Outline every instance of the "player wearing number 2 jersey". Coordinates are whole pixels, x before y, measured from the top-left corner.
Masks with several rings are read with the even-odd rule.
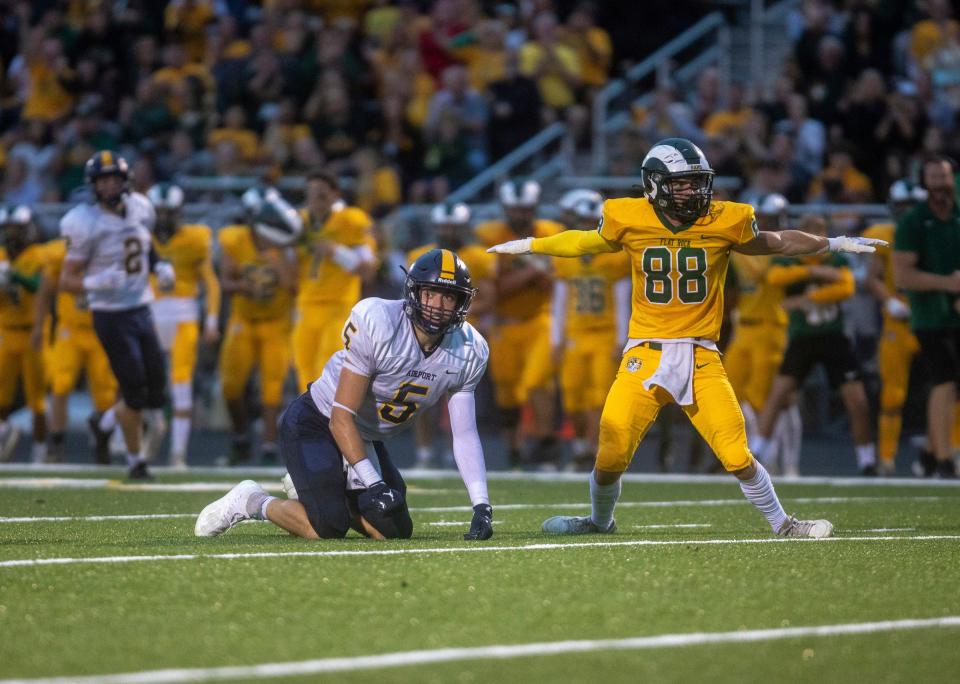
[[[96,202],[75,207],[61,219],[61,232],[68,245],[60,279],[61,289],[74,294],[85,293],[93,314],[94,329],[110,361],[122,398],[115,413],[124,434],[130,478],[150,478],[142,453],[142,410],[149,409],[148,420],[156,421],[165,402],[166,381],[165,362],[149,306],[153,296],[149,281],[150,271],[155,270],[159,283],[167,282],[174,277],[170,265],[152,258],[151,245],[155,216],[153,207],[144,195],[129,191],[130,172],[126,159],[102,150],[89,159],[85,167],[85,180],[91,185]]]
[[[598,453],[590,485],[593,515],[586,517],[557,516],[544,522],[545,532],[564,534],[605,533],[615,530],[613,511],[620,492],[620,478],[661,407],[672,400],[680,405],[728,471],[736,476],[746,497],[763,513],[774,532],[784,536],[825,537],[833,532],[829,521],[798,521],[784,513],[765,468],[754,460],[748,448],[742,413],[725,373],[716,346],[723,314],[723,286],[731,250],[755,254],[801,255],[829,251],[872,251],[877,241],[854,238],[823,238],[798,231],[758,232],[750,205],[712,201],[713,172],[702,152],[688,140],[673,137],[656,143],[642,163],[643,199],[626,198],[605,201],[598,232],[570,231],[552,237],[514,241],[492,248],[500,253],[538,253],[569,257],[625,250],[631,260],[633,273],[633,310],[625,352],[602,412]]]

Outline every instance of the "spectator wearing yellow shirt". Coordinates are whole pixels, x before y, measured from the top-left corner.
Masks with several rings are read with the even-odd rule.
[[[190,61],[199,61],[203,59],[206,49],[207,25],[217,19],[212,0],[172,0],[166,7],[164,13],[164,28],[167,34],[176,36],[185,44]]]
[[[285,98],[279,102],[275,116],[265,131],[263,138],[263,147],[270,157],[272,162],[283,167],[291,163],[297,143],[301,140],[312,138],[309,126],[297,120],[297,109],[296,104],[291,98]]]
[[[223,126],[212,131],[208,137],[208,146],[212,149],[217,148],[221,142],[228,141],[236,145],[244,162],[249,163],[254,163],[260,159],[260,143],[257,133],[246,126],[246,115],[243,108],[237,104],[228,108],[224,115]]]
[[[479,92],[485,92],[490,84],[503,78],[506,72],[507,51],[505,42],[506,28],[501,22],[494,20],[487,20],[479,23],[474,32],[476,40],[475,44],[456,53],[467,63],[470,86]]]
[[[27,68],[28,87],[21,118],[26,119],[39,119],[50,123],[69,115],[75,99],[63,86],[63,81],[72,75],[61,44],[56,38],[45,38],[43,28],[25,29],[21,30],[21,47]]]
[[[719,110],[708,116],[703,125],[704,133],[708,136],[732,136],[739,137],[743,134],[754,111],[746,102],[746,89],[745,84],[739,81],[733,81],[728,89],[727,106],[723,109]]]
[[[872,186],[868,177],[863,173],[854,167],[850,151],[844,145],[832,147],[828,155],[828,163],[821,172],[812,181],[808,195],[809,201],[825,201],[845,203],[857,203],[869,201],[872,194]]]
[[[386,161],[375,147],[363,146],[353,156],[353,166],[356,172],[356,180],[355,193],[357,206],[375,217],[384,215],[400,203],[402,198],[400,177],[395,168]]]
[[[563,38],[564,43],[575,50],[580,63],[580,74],[583,85],[590,91],[602,87],[608,81],[613,49],[611,40],[607,31],[595,24],[596,6],[591,2],[583,2],[577,6],[569,16],[566,23]]]
[[[548,118],[553,118],[576,104],[576,92],[581,84],[581,65],[576,53],[572,48],[560,42],[556,16],[550,12],[542,12],[534,19],[533,26],[534,40],[528,42],[520,49],[520,72],[536,80],[544,105],[553,114]]]
[[[196,79],[206,91],[212,90],[215,85],[211,72],[202,64],[188,62],[188,55],[186,47],[180,43],[171,43],[164,47],[162,53],[162,59],[164,66],[154,73],[153,78],[157,83],[166,86],[168,92],[167,99],[167,105],[174,114],[182,114],[186,108],[189,98],[188,79]]]
[[[960,43],[960,23],[951,17],[952,11],[951,3],[947,0],[928,0],[927,7],[929,18],[916,23],[911,30],[910,39],[910,55],[918,66],[924,67],[927,61],[939,51],[951,44]]]

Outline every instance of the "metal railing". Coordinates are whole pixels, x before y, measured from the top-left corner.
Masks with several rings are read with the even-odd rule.
[[[709,63],[705,57],[709,51],[711,60],[717,61],[729,59],[729,30],[721,13],[713,12],[700,20],[688,29],[668,42],[629,70],[623,77],[610,82],[595,95],[592,108],[592,165],[595,172],[602,172],[607,165],[608,134],[625,123],[627,115],[622,112],[611,121],[610,109],[613,103],[627,94],[625,105],[629,106],[636,99],[629,96],[629,89],[654,73],[660,83],[669,77],[670,60],[714,32],[717,42],[706,51],[702,51],[693,59],[697,61],[698,70],[686,69],[688,74],[695,74]],[[729,62],[725,68],[721,63],[721,83],[729,83]]]

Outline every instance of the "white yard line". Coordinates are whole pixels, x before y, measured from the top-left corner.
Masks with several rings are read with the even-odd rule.
[[[711,524],[651,524],[649,525],[633,525],[634,528],[641,529],[655,529],[678,528],[708,528],[712,526]]]
[[[810,476],[791,477],[773,476],[774,481],[779,484],[882,487],[940,487],[951,488],[960,487],[960,480],[945,480],[904,477],[882,478]],[[21,472],[34,473],[103,473],[122,479],[125,473],[124,469],[114,466],[101,466],[90,464],[51,464],[1,463],[0,474]],[[641,473],[626,473],[623,477],[624,482],[656,483],[717,484],[731,481],[731,477],[725,474]],[[581,473],[546,473],[503,471],[492,471],[488,473],[489,480],[527,482],[531,481],[585,483],[587,474]],[[249,467],[236,468],[211,466],[190,468],[186,473],[197,476],[228,476],[238,481],[249,475],[280,478],[284,471],[278,467]],[[459,474],[454,470],[402,468],[401,471],[406,478],[424,480],[459,480]],[[151,465],[151,470],[158,474],[184,474],[184,471],[173,470],[163,465]]]
[[[374,655],[318,659],[303,661],[205,668],[155,670],[80,677],[63,677],[39,679],[0,680],[0,684],[13,684],[18,681],[37,684],[178,684],[186,682],[270,678],[368,670],[487,659],[507,660],[517,658],[608,651],[650,650],[724,643],[747,643],[800,638],[853,635],[925,629],[960,628],[960,615],[937,618],[870,622],[719,632],[677,633],[617,639],[559,641],[395,652]]]
[[[195,517],[200,513],[154,514],[77,516],[36,516],[0,517],[0,523],[63,522],[96,522],[187,517]],[[783,501],[792,504],[830,504],[871,503],[895,501],[926,502],[939,501],[949,497],[808,497],[784,498]],[[622,501],[617,503],[617,508],[662,508],[703,506],[708,507],[748,504],[744,498],[726,499],[643,501]],[[567,502],[544,504],[495,504],[495,510],[586,509],[592,505],[588,502]],[[439,507],[411,507],[410,511],[416,513],[436,513],[473,512],[469,505]],[[229,485],[223,485],[218,489],[209,491],[225,492]],[[895,528],[888,530],[863,530],[866,531],[901,531]],[[656,524],[647,527],[658,527]]]
[[[507,551],[539,551],[622,547],[667,546],[730,545],[781,543],[814,542],[933,541],[960,541],[960,535],[887,536],[865,536],[833,537],[819,540],[809,539],[789,539],[778,537],[735,539],[634,540],[599,542],[546,543],[506,546],[490,546],[478,545],[450,547],[391,549],[363,549],[312,551],[151,555],[129,556],[59,557],[0,561],[0,569],[7,568],[53,565],[96,564],[186,560],[221,560],[283,558],[362,556],[388,556],[502,552]]]

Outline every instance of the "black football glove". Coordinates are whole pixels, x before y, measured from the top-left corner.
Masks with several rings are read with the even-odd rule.
[[[493,536],[492,518],[493,514],[491,505],[481,503],[473,507],[474,512],[469,532],[463,536],[465,540],[487,540]]]
[[[388,515],[402,506],[404,502],[402,494],[398,491],[390,488],[384,481],[376,483],[358,495],[358,508],[361,514],[371,513],[376,516]]]

